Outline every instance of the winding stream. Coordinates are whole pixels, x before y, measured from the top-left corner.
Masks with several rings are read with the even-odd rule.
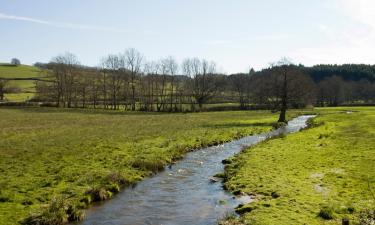
[[[164,171],[139,183],[133,188],[129,188],[120,193],[111,200],[99,205],[91,207],[87,212],[87,218],[79,225],[136,225],[151,224],[176,225],[189,224],[200,225],[217,224],[217,221],[228,213],[232,212],[237,205],[249,201],[249,199],[243,198],[233,198],[233,195],[223,190],[221,182],[211,182],[209,178],[218,173],[223,172],[224,166],[221,161],[241,151],[242,147],[253,145],[265,139],[276,135],[297,132],[306,126],[306,121],[313,116],[300,116],[288,122],[287,126],[267,133],[245,137],[222,145],[205,148],[200,150],[188,153],[183,160],[179,161],[170,168],[167,167]]]

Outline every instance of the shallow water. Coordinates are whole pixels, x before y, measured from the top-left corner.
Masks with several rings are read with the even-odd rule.
[[[266,133],[258,135],[249,136],[220,145],[206,148],[188,153],[184,159],[179,161],[170,168],[168,168],[154,176],[146,179],[138,184],[133,188],[129,188],[120,193],[111,200],[100,205],[94,206],[87,211],[87,218],[79,225],[129,225],[158,224],[169,225],[184,224],[201,225],[216,224],[219,219],[232,212],[238,204],[249,201],[249,198],[244,197],[240,198],[233,198],[233,195],[223,190],[221,182],[211,182],[209,178],[218,173],[223,172],[224,166],[221,161],[241,151],[243,147],[253,145],[269,137],[284,133],[284,134],[298,131],[306,126],[306,121],[313,116],[301,116],[290,121],[286,127]]]

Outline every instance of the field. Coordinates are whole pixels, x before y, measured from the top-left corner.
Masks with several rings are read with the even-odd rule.
[[[236,209],[242,216],[238,219],[229,219],[222,224],[310,224],[341,224],[342,218],[349,218],[352,224],[359,224],[360,218],[364,219],[367,210],[374,210],[375,202],[375,108],[327,108],[317,109],[319,116],[313,120],[312,127],[301,132],[266,141],[254,147],[245,150],[240,154],[233,158],[231,163],[226,167],[226,180],[225,185],[230,191],[253,196],[254,201]]]
[[[193,113],[184,114],[115,112],[109,111],[74,109],[38,108],[0,108],[0,225],[14,224],[33,212],[37,214],[43,211],[45,205],[51,203],[57,198],[65,198],[71,207],[85,208],[90,202],[109,198],[122,187],[133,184],[161,169],[167,164],[181,157],[188,151],[192,149],[225,141],[248,134],[263,132],[272,129],[273,122],[277,120],[277,114],[272,114],[267,111],[253,111]],[[290,114],[295,115],[297,111]]]
[[[26,65],[14,66],[4,65],[0,65],[0,78],[33,78],[41,76],[40,70],[35,67]],[[10,86],[19,89],[19,93],[6,94],[5,97],[7,100],[12,101],[20,102],[31,99],[34,95],[35,91],[35,81],[29,80],[16,80],[10,82]]]

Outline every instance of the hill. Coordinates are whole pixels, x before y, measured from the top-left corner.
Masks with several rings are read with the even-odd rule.
[[[317,65],[310,67],[305,67],[301,65],[300,68],[310,75],[315,82],[319,82],[324,79],[331,76],[336,75],[340,77],[344,80],[351,81],[358,81],[364,79],[371,81],[375,81],[375,65],[355,64],[332,65],[326,64],[320,64],[322,65]]]
[[[9,64],[0,64],[0,78],[9,78],[13,79],[18,78],[35,78],[41,76],[41,70],[36,67],[27,65],[22,65],[16,66]],[[35,92],[35,81],[31,80],[12,80],[9,85],[17,89],[17,93],[7,94],[5,96],[6,99],[10,101],[24,101],[29,99],[33,97]]]

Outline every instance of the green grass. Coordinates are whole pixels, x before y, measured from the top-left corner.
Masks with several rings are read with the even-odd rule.
[[[122,187],[139,181],[157,171],[167,164],[181,157],[188,151],[192,149],[225,141],[248,134],[263,132],[272,129],[273,122],[277,120],[277,115],[266,111],[240,112],[217,112],[180,114],[154,113],[140,113],[103,111],[97,110],[42,108],[0,108],[0,225],[12,225],[26,217],[32,212],[44,212],[44,215],[56,215],[51,210],[43,211],[44,206],[51,203],[56,198],[65,200],[73,207],[83,208],[92,201],[108,199]],[[65,214],[58,211],[59,216]]]
[[[0,77],[7,78],[22,78],[39,77],[40,75],[40,71],[37,67],[25,65],[15,66],[0,65]]]
[[[33,66],[24,65],[16,66],[0,65],[0,78],[33,78],[41,76],[40,70]],[[9,84],[10,86],[15,87],[20,90],[19,93],[7,94],[6,93],[5,97],[8,101],[12,101],[21,102],[29,99],[34,96],[35,88],[35,81],[29,80],[16,80],[14,81],[10,81]]]
[[[358,224],[360,211],[367,209],[374,210],[375,200],[370,190],[374,193],[375,189],[375,107],[363,108],[323,108],[315,110],[320,114],[314,121],[315,126],[301,132],[266,141],[254,147],[245,150],[234,158],[226,169],[226,181],[225,186],[231,191],[255,196],[255,201],[251,203],[238,208],[237,211],[245,213],[238,219],[228,221],[224,224],[309,224],[341,224],[341,218],[350,218],[352,224]],[[344,113],[347,110],[355,110],[350,114]]]

